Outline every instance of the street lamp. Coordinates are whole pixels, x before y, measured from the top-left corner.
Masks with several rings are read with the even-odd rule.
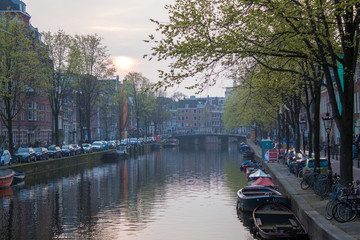
[[[330,134],[332,126],[333,120],[329,113],[326,113],[326,117],[322,117],[323,121],[326,133],[327,133],[327,144],[328,150],[327,148],[328,160],[328,171],[329,169],[328,175],[330,182],[331,185],[332,183],[332,171],[330,159]]]

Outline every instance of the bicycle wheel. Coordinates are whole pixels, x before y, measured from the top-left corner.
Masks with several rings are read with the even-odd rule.
[[[356,216],[356,212],[351,204],[345,202],[341,202],[337,204],[336,204],[333,209],[333,216],[335,220],[341,223],[347,222],[353,220]]]
[[[334,218],[333,211],[334,206],[339,202],[335,200],[329,200],[326,206],[326,217],[329,221],[330,220]]]
[[[309,185],[306,179],[304,177],[300,184],[301,188],[301,189],[306,190],[309,188]]]

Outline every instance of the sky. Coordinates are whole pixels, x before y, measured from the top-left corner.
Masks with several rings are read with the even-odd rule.
[[[83,35],[92,34],[97,34],[103,38],[103,43],[107,48],[108,52],[115,60],[117,71],[121,81],[128,72],[140,72],[152,82],[159,81],[158,69],[166,70],[167,66],[166,62],[149,61],[143,58],[144,54],[149,54],[151,45],[142,41],[147,39],[150,34],[156,34],[156,25],[149,20],[154,19],[163,22],[168,22],[168,15],[164,5],[175,3],[175,0],[106,0],[102,1],[98,0],[22,0],[26,5],[26,11],[31,17],[31,24],[41,32],[50,31],[54,33],[61,29],[66,33],[72,35],[79,34]],[[230,87],[232,82],[228,79],[218,80],[218,85],[207,89],[196,97],[215,96],[224,97],[225,87]],[[185,86],[191,84],[190,80],[186,83],[167,90],[166,95],[170,98],[174,92],[181,92],[188,96],[195,95],[195,90],[186,90]]]

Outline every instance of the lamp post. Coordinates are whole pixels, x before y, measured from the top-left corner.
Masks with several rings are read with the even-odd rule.
[[[333,118],[329,116],[331,115],[328,113],[326,113],[326,117],[323,117],[322,119],[324,124],[325,130],[327,134],[327,144],[328,150],[327,148],[328,158],[328,175],[330,182],[330,186],[332,183],[332,171],[330,159],[330,134],[332,126]]]

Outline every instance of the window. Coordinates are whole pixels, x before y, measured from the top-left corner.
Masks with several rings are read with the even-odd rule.
[[[194,109],[194,114],[196,114],[196,109]]]
[[[194,116],[194,120],[196,120],[196,116]]]
[[[34,120],[33,117],[33,102],[30,102],[28,106],[28,119],[29,121],[33,121]]]
[[[46,121],[49,122],[50,122],[51,116],[50,107],[51,106],[47,104],[46,107]]]
[[[20,115],[21,120],[24,121],[25,119],[25,111],[23,110],[21,110]]]
[[[35,101],[33,104],[33,120],[36,120],[34,121],[38,120],[38,117],[37,104]]]

